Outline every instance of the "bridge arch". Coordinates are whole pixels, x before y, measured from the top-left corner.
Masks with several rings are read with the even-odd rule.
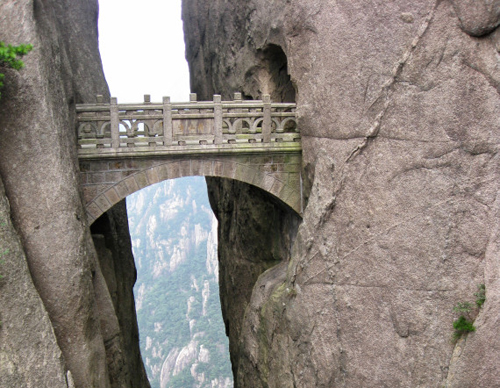
[[[234,179],[258,187],[278,198],[300,215],[302,211],[302,202],[300,188],[300,181],[301,157],[300,153],[290,153],[286,154],[246,155],[227,155],[204,157],[146,158],[148,159],[128,158],[101,160],[80,160],[83,193],[89,224],[91,224],[114,205],[136,191],[164,180],[190,176],[207,176]]]

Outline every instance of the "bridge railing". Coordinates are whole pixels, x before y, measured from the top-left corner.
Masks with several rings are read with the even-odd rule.
[[[98,104],[81,104],[76,106],[78,140],[79,148],[88,152],[101,152],[105,149],[114,150],[133,147],[174,147],[219,145],[227,148],[226,144],[242,145],[246,148],[256,145],[279,143],[296,143],[300,141],[300,135],[297,123],[294,103],[271,103],[269,95],[264,95],[262,100],[242,100],[241,93],[235,93],[234,101],[221,101],[221,95],[214,95],[213,101],[197,101],[195,93],[190,95],[190,101],[186,103],[172,103],[169,97],[164,97],[161,104],[151,103],[149,95],[145,95],[144,103],[136,104],[118,104],[116,98],[111,98],[110,103],[102,103],[102,97],[98,96]]]

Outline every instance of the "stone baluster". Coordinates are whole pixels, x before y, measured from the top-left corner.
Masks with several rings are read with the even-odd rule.
[[[197,102],[197,94],[195,93],[190,93],[190,101],[191,103],[196,102]]]
[[[243,133],[242,132],[243,125],[242,121],[239,121],[233,128],[234,133],[239,134]],[[242,101],[242,93],[238,92],[235,92],[234,94],[234,98],[233,98],[235,103],[241,103]],[[233,112],[241,114],[242,113],[242,109],[234,109]],[[237,118],[241,118],[241,116]]]
[[[263,117],[262,130],[263,142],[268,143],[270,142],[271,138],[272,119],[271,118],[271,100],[270,95],[264,93],[263,98]]]
[[[101,139],[103,139],[105,136],[104,130],[100,131],[101,126],[105,123],[101,121],[98,121],[97,123],[95,136],[96,140]],[[103,95],[97,94],[96,96],[96,100],[97,104],[103,104],[104,99]],[[104,148],[104,144],[99,144],[100,143],[96,144],[96,149],[100,149]],[[100,113],[96,112],[92,112],[94,117],[98,117]]]
[[[110,100],[110,125],[112,144],[111,143],[112,148],[118,149],[120,147],[119,130],[119,111],[116,97],[112,97]]]
[[[172,105],[169,97],[163,97],[163,146],[172,146],[173,136],[172,112]]]
[[[222,110],[221,95],[215,95],[213,96],[214,106],[214,129],[215,133],[214,140],[214,144],[223,144],[222,123],[223,123],[222,118]]]

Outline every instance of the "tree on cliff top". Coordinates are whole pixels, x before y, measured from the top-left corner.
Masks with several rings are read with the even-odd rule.
[[[33,46],[29,44],[22,44],[18,46],[6,45],[4,42],[0,41],[0,68],[11,68],[17,70],[19,70],[24,67],[24,63],[19,58],[25,55],[32,50]],[[0,90],[4,85],[3,81],[5,77],[5,74],[0,72]],[[0,99],[1,97],[1,90],[0,92]]]

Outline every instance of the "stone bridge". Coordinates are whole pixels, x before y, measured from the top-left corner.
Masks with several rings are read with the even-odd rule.
[[[274,195],[301,215],[303,208],[301,181],[301,144],[294,103],[271,103],[269,95],[264,95],[262,100],[242,100],[240,93],[235,93],[234,101],[221,101],[221,95],[215,95],[213,101],[197,101],[195,93],[190,95],[190,101],[186,103],[171,103],[169,97],[164,97],[162,103],[152,103],[147,94],[141,104],[118,104],[116,98],[111,98],[110,103],[103,103],[100,95],[96,104],[77,104],[78,148],[82,186],[88,219],[90,223],[127,196],[145,187],[164,180],[189,176],[208,176],[235,179],[258,187]]]

